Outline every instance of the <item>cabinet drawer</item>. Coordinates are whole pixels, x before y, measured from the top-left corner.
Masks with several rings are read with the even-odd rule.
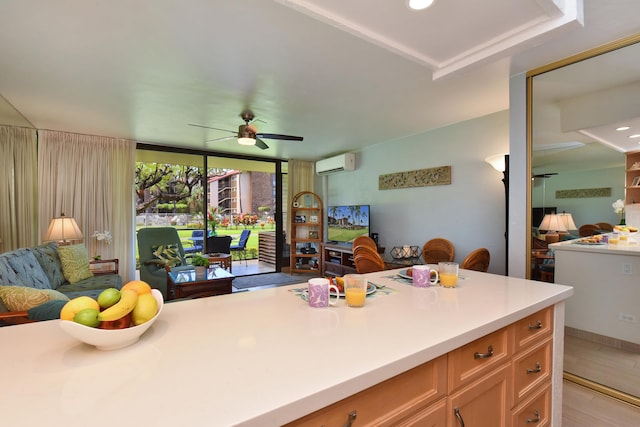
[[[338,276],[342,276],[343,274],[343,267],[342,265],[330,262],[325,262],[324,265],[325,274]]]
[[[513,410],[512,415],[512,427],[547,427],[551,425],[551,385],[549,381],[548,383],[538,390],[529,398],[524,401]]]
[[[553,306],[542,310],[519,321],[514,324],[515,334],[515,345],[514,352],[517,353],[527,346],[531,345],[547,336],[552,334],[553,326]]]
[[[552,364],[552,337],[549,337],[538,345],[527,350],[522,353],[515,356],[512,364],[513,368],[514,392],[514,401],[518,402],[522,399],[534,389],[538,387],[543,383],[551,380]]]
[[[420,412],[429,409],[430,404],[445,396],[446,390],[446,356],[442,356],[437,359],[424,364],[331,405],[290,423],[286,426],[341,426],[346,424],[350,413],[356,410],[356,419],[353,424],[359,427],[366,426],[394,426]]]
[[[512,354],[509,343],[512,329],[507,327],[478,339],[449,353],[449,364],[448,388],[450,392],[472,381],[489,372],[492,368],[508,361]]]
[[[445,398],[431,405],[406,419],[394,424],[394,427],[446,427],[446,419],[447,399]]]

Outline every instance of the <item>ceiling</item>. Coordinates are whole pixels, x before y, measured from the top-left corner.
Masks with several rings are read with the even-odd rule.
[[[640,2],[636,0],[585,0],[583,20],[579,0],[486,0],[478,3],[465,0],[437,0],[428,10],[410,12],[404,0],[376,2],[374,7],[368,0],[218,0],[132,0],[127,2],[68,0],[3,0],[0,4],[0,124],[14,125],[132,139],[148,143],[274,158],[315,160],[509,109],[509,77],[639,31]],[[204,142],[231,135],[243,122],[238,114],[247,107],[255,113],[259,132],[304,136],[303,142],[266,139],[269,149],[241,146],[233,139],[209,143]],[[194,127],[190,123],[224,129],[230,132]]]

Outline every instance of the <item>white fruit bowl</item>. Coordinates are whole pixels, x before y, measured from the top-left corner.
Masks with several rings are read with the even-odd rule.
[[[161,292],[152,288],[152,293],[158,304],[158,312],[152,319],[140,325],[122,329],[101,329],[89,327],[72,321],[64,320],[59,321],[61,328],[67,333],[78,340],[94,346],[98,349],[103,350],[114,350],[128,346],[138,341],[141,335],[145,333],[156,320],[162,311],[164,301]]]

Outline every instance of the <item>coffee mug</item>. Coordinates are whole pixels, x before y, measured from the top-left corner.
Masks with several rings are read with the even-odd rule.
[[[438,271],[434,269],[433,270],[427,265],[414,265],[413,268],[413,272],[412,277],[414,286],[419,287],[428,287],[432,285],[437,283],[439,278]],[[432,280],[431,273],[433,272],[436,274]]]
[[[339,298],[339,290],[335,285],[331,284],[327,278],[313,278],[308,280],[308,303],[310,307],[319,308],[326,308],[330,306],[336,305]],[[331,301],[330,296],[330,290],[334,291],[336,295],[335,300]]]

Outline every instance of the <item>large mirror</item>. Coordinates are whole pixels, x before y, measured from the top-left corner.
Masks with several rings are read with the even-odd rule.
[[[531,173],[531,182],[528,212],[531,227],[529,261],[531,278],[546,281],[555,280],[546,267],[553,264],[553,252],[549,252],[545,245],[558,239],[578,237],[581,225],[601,223],[617,224],[620,220],[612,207],[612,202],[618,199],[625,200],[626,153],[640,150],[640,138],[632,138],[632,134],[640,134],[640,34],[528,73],[528,96],[529,102],[528,133]],[[565,334],[565,377],[638,405],[640,400],[640,338],[634,343],[619,343],[612,339],[610,343],[594,342],[589,339],[589,331],[573,329],[568,318]],[[570,224],[566,232],[545,234],[545,215],[552,212],[571,214],[563,217],[566,224]],[[636,374],[630,373],[629,365],[635,366]],[[632,128],[616,130],[624,125]]]

